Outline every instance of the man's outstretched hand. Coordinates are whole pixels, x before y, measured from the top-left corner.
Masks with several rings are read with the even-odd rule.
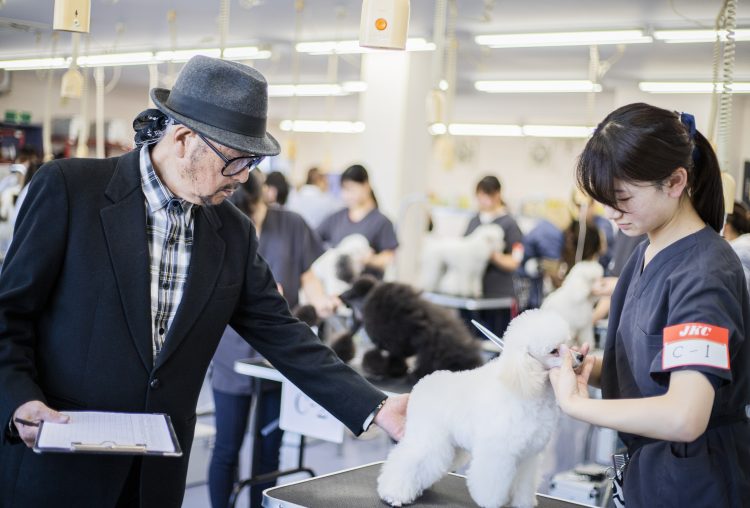
[[[404,394],[388,397],[384,405],[381,409],[375,416],[374,423],[387,432],[392,439],[399,441],[403,437],[405,428],[407,407],[409,398],[409,394]]]

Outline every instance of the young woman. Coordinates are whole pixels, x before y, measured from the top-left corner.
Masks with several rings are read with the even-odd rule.
[[[476,187],[476,198],[479,210],[469,223],[465,232],[466,237],[481,225],[493,223],[499,225],[504,231],[505,249],[492,254],[483,278],[483,297],[488,298],[516,297],[512,275],[519,267],[523,259],[523,236],[515,220],[508,212],[501,195],[501,185],[499,179],[494,176],[486,176],[479,181]],[[482,322],[496,334],[502,336],[511,318],[511,309],[467,311],[461,312],[465,319],[477,319]]]
[[[226,507],[236,478],[240,452],[247,427],[255,383],[261,382],[260,400],[256,401],[256,414],[261,426],[270,425],[279,418],[281,399],[281,384],[273,381],[261,381],[236,373],[233,368],[236,360],[261,356],[231,328],[227,326],[214,357],[211,381],[215,403],[216,439],[209,470],[209,486],[211,505],[215,508]],[[333,312],[333,301],[325,295],[322,284],[310,269],[312,263],[324,252],[318,237],[298,214],[264,203],[262,176],[256,172],[251,172],[249,178],[232,196],[231,201],[250,217],[254,224],[259,238],[259,252],[268,262],[275,279],[291,308],[297,306],[300,288],[322,318]],[[254,475],[278,470],[283,431],[277,427],[253,446],[261,446],[259,471],[252,471]],[[250,487],[251,506],[261,506],[263,490],[274,485],[274,481]]]
[[[373,268],[377,271],[384,272],[393,260],[398,243],[393,225],[389,219],[379,211],[377,201],[369,181],[369,177],[365,168],[360,165],[353,165],[346,169],[341,177],[341,192],[346,208],[332,214],[321,223],[317,231],[324,243],[329,247],[334,247],[344,238],[353,234],[360,234],[366,237],[375,254],[368,260],[367,265]]]
[[[747,507],[750,490],[750,428],[747,411],[750,400],[750,351],[747,338],[750,321],[750,305],[741,265],[728,243],[719,236],[724,210],[719,165],[708,140],[695,129],[694,117],[642,104],[632,104],[615,110],[600,124],[581,155],[577,170],[579,184],[587,193],[606,206],[608,216],[629,236],[648,234],[648,241],[639,246],[623,269],[612,298],[608,333],[603,360],[589,355],[579,376],[573,372],[567,348],[560,348],[564,366],[551,372],[551,380],[561,409],[577,419],[616,430],[628,448],[629,461],[624,469],[624,499],[627,507]],[[603,400],[589,399],[586,383],[601,385]]]
[[[750,212],[745,205],[740,202],[734,202],[733,213],[728,215],[724,229],[723,234],[725,238],[730,244],[742,263],[749,290],[750,288]]]

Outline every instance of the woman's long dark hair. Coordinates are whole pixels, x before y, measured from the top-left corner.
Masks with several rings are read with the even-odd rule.
[[[684,167],[688,175],[687,193],[700,218],[718,232],[722,229],[724,217],[724,202],[719,164],[713,149],[707,139],[677,113],[642,103],[636,103],[619,108],[608,115],[599,125],[580,156],[577,167],[577,180],[580,187],[597,201],[618,210],[615,188],[615,180],[633,183],[644,182],[660,185],[679,167]]]
[[[347,168],[341,175],[341,183],[348,181],[354,182],[360,184],[366,184],[370,185],[371,197],[375,203],[375,207],[378,208],[378,201],[370,183],[368,173],[364,166],[356,164]]]
[[[251,219],[255,211],[263,196],[263,177],[257,169],[249,172],[249,176],[247,180],[239,186],[229,199],[229,200]]]

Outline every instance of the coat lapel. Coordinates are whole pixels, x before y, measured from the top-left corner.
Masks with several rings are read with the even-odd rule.
[[[222,226],[213,209],[199,206],[196,211],[194,228],[193,245],[187,282],[183,295],[172,324],[168,332],[163,348],[157,358],[155,367],[158,368],[165,363],[171,354],[175,352],[203,311],[215,287],[224,262],[225,250],[225,243],[217,230]]]
[[[150,372],[153,366],[152,353],[149,258],[150,256],[146,234],[145,199],[141,190],[139,166],[139,152],[135,150],[120,158],[117,167],[105,193],[113,204],[100,210],[100,215],[115,276],[122,304],[130,332],[145,368]]]

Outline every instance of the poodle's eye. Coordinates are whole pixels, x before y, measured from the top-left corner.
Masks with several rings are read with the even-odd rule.
[[[554,355],[558,355],[559,351],[556,347],[555,349],[551,350],[550,353],[550,354]]]

